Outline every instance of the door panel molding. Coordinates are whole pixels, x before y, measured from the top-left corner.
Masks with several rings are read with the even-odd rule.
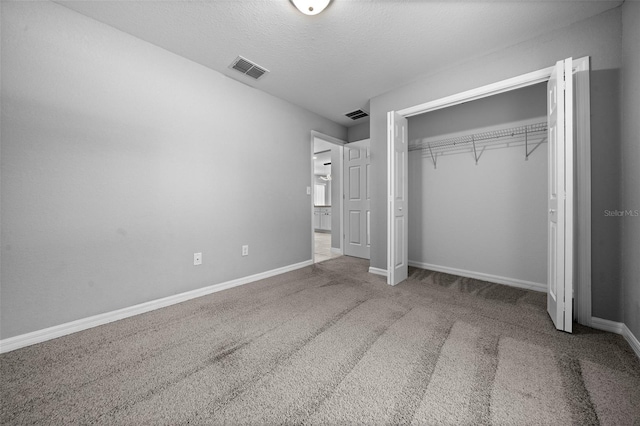
[[[370,176],[369,172],[370,160],[370,139],[348,143],[344,148],[344,186],[345,204],[344,255],[370,259]]]
[[[388,136],[387,140],[388,150],[387,166],[388,170],[388,203],[387,230],[388,234],[387,257],[387,268],[388,272],[387,281],[388,285],[395,285],[405,280],[408,276],[408,251],[407,200],[408,192],[407,188],[408,172],[407,166],[408,158],[408,122],[406,118],[391,110],[388,114]]]

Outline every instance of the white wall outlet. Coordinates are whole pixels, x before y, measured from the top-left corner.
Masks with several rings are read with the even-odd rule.
[[[243,245],[242,248],[242,256],[248,256],[249,254],[249,246],[247,245]]]
[[[201,265],[202,263],[202,253],[194,253],[194,259],[193,264],[196,265]]]
[[[311,195],[311,188],[312,187],[308,186],[307,185],[306,190],[307,195]]]

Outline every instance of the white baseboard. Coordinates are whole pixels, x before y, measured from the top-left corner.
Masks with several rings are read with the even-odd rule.
[[[241,278],[174,295],[105,313],[77,320],[36,331],[0,340],[0,353],[9,352],[24,347],[108,323],[183,302],[192,299],[213,293],[253,282],[305,267],[313,264],[312,259],[302,262]]]
[[[331,247],[330,250],[331,253],[342,255],[343,253],[343,251],[339,248],[337,248]]]
[[[387,270],[385,269],[376,268],[372,267],[369,267],[369,273],[370,273],[383,276],[386,277],[387,275]]]
[[[638,339],[624,323],[607,320],[596,317],[591,317],[591,327],[597,329],[610,332],[617,334],[622,335],[629,344],[639,359],[640,357],[640,342]]]
[[[640,359],[640,342],[639,340],[631,331],[626,325],[627,324],[622,324],[624,325],[623,334],[624,337],[627,341],[639,359]]]
[[[547,285],[545,284],[494,275],[460,269],[436,265],[409,260],[408,263],[410,266],[446,273],[471,278],[502,284],[514,287],[537,291],[546,293],[547,289]]]
[[[596,317],[591,317],[591,327],[599,330],[611,332],[617,334],[623,334],[624,323],[607,320]]]

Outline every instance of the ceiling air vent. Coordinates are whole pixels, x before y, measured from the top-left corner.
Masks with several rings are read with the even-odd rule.
[[[345,114],[347,117],[353,119],[351,120],[356,120],[369,116],[369,114],[365,111],[361,109],[359,109]]]
[[[230,67],[246,75],[255,79],[259,79],[261,77],[265,74],[269,72],[266,68],[260,66],[252,62],[245,58],[238,56],[233,62]]]

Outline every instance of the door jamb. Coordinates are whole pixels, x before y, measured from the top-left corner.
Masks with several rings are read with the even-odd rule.
[[[313,157],[314,153],[314,140],[317,138],[336,145],[339,147],[339,154],[341,159],[343,156],[343,147],[347,142],[344,140],[330,136],[314,130],[312,130],[310,136],[310,156],[309,156],[311,167],[310,185],[311,191],[310,203],[311,213],[311,259],[313,264],[315,264],[315,236],[313,223],[314,215],[314,190],[315,186],[314,163]],[[340,233],[343,233],[344,221],[343,217],[344,207],[344,203],[343,184],[339,185],[339,199],[340,225]],[[343,254],[343,237],[340,238],[340,253]],[[342,169],[340,178],[342,183],[343,175]]]
[[[575,165],[576,209],[574,210],[575,244],[577,254],[574,265],[576,274],[574,284],[575,320],[581,324],[590,326],[592,321],[591,310],[591,162],[589,69],[591,59],[587,56],[573,61],[575,81],[574,95],[575,99],[575,151],[576,161]],[[555,67],[546,68],[449,96],[396,111],[400,115],[408,117],[521,88],[548,81]]]

